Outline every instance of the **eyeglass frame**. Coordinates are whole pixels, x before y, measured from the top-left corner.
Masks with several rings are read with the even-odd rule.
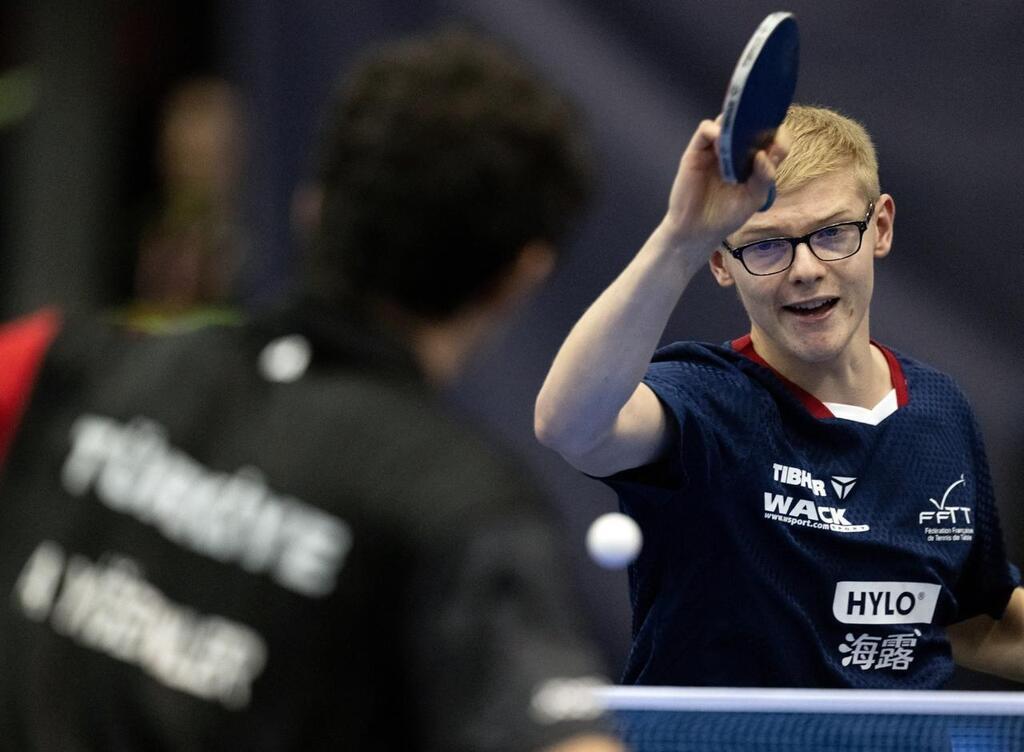
[[[869,201],[867,212],[863,220],[854,220],[835,223],[818,228],[800,237],[787,237],[783,236],[764,238],[744,244],[736,248],[731,247],[724,238],[721,242],[722,246],[735,258],[740,262],[746,272],[754,276],[770,276],[781,273],[789,269],[795,261],[797,247],[802,243],[806,245],[813,255],[819,260],[826,263],[845,259],[857,254],[863,245],[863,236],[867,229],[875,207],[875,200]],[[781,269],[772,272],[762,273],[755,273],[748,268],[742,254],[745,249],[765,242],[785,240],[791,244],[791,252],[789,262]],[[858,242],[855,249],[847,255],[831,259],[823,259],[815,251],[810,242],[810,238],[817,233],[833,228],[848,225],[855,225],[859,230]]]

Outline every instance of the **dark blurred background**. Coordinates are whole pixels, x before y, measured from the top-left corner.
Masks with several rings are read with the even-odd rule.
[[[393,36],[457,21],[491,33],[516,48],[580,103],[589,124],[599,165],[598,199],[573,237],[554,281],[477,358],[451,398],[486,424],[536,469],[559,507],[587,618],[615,673],[628,649],[629,618],[625,574],[601,571],[586,560],[581,540],[591,519],[616,507],[611,492],[571,470],[532,438],[532,403],[548,365],[571,324],[626,263],[662,215],[678,157],[699,119],[717,114],[727,79],[750,33],[767,13],[780,8],[798,13],[802,44],[797,101],[828,105],[862,120],[876,139],[884,191],[894,194],[898,211],[894,252],[878,267],[873,322],[875,338],[953,374],[973,401],[987,441],[1011,559],[1024,562],[1024,386],[1020,352],[1024,330],[1024,188],[1019,174],[1024,166],[1024,5],[1017,0],[966,2],[795,0],[783,7],[752,1],[640,0],[296,0],[289,2],[100,0],[87,4],[39,0],[0,7],[0,314],[8,317],[50,301],[83,310],[140,305],[160,311],[235,302],[249,308],[276,299],[288,288],[310,211],[301,190],[312,174],[319,111],[337,75],[361,48]],[[707,272],[696,279],[664,337],[721,341],[745,332],[746,319],[733,294],[718,289]],[[147,287],[148,270],[179,250],[187,260],[169,287]],[[953,684],[960,689],[1012,686],[962,672]]]

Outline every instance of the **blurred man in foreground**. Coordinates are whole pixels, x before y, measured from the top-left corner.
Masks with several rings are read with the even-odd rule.
[[[70,319],[51,309],[11,324],[0,332],[0,586],[6,596],[0,617],[0,746],[15,749],[148,749],[615,750],[587,708],[570,718],[551,698],[562,680],[594,675],[597,669],[571,618],[554,534],[545,509],[521,469],[446,412],[427,385],[448,383],[478,339],[547,274],[567,217],[584,199],[586,170],[571,109],[513,58],[466,35],[450,34],[391,46],[364,60],[342,89],[328,118],[322,165],[322,223],[303,295],[284,311],[243,327],[208,327],[182,335],[146,338]]]

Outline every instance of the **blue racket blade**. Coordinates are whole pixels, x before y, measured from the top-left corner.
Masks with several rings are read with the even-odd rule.
[[[751,37],[738,62],[729,84],[723,105],[722,129],[719,144],[719,162],[721,175],[728,183],[743,183],[750,177],[756,152],[770,144],[778,127],[785,117],[796,87],[799,62],[799,32],[795,17],[788,12],[775,12],[765,18]]]

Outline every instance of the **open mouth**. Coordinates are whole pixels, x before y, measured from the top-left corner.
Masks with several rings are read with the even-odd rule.
[[[789,305],[784,306],[784,309],[799,316],[810,317],[823,314],[830,310],[835,306],[839,299],[837,298],[826,298],[819,300]]]

